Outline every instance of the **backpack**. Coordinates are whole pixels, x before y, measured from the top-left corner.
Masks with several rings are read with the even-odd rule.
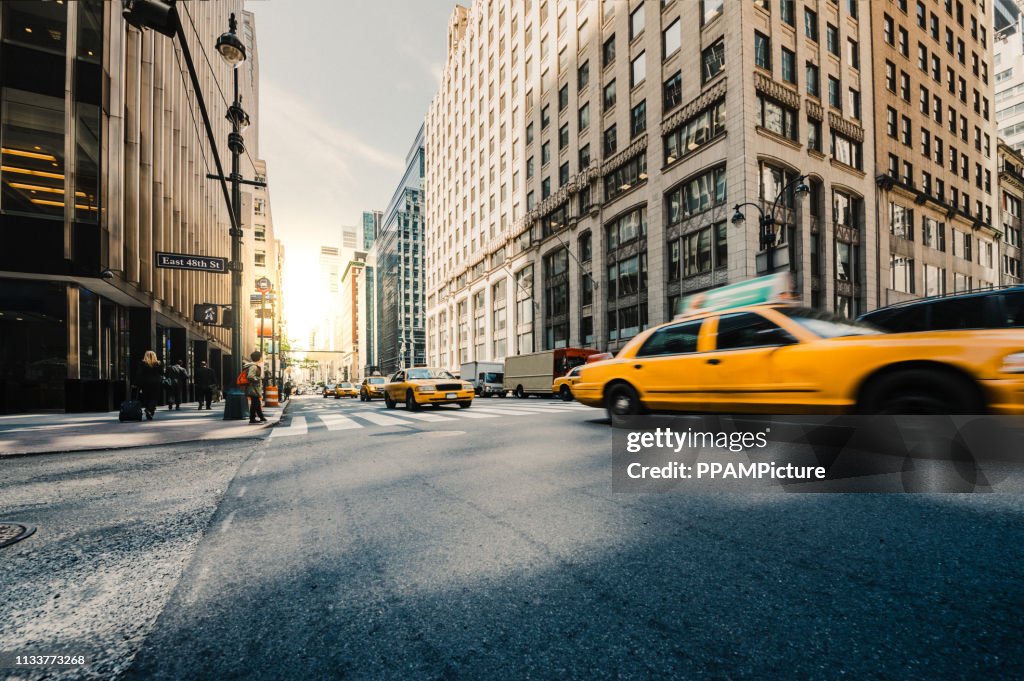
[[[238,376],[235,383],[239,386],[247,386],[249,382],[247,375],[247,369],[243,369]]]

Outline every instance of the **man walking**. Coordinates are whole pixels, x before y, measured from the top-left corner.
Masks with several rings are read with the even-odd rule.
[[[168,410],[172,410],[172,403],[175,410],[180,410],[183,394],[188,381],[188,375],[181,359],[167,368],[167,377],[170,381],[168,388]]]
[[[201,361],[199,368],[196,369],[194,380],[196,388],[197,398],[199,410],[202,410],[205,402],[205,408],[210,411],[213,394],[213,388],[217,381],[215,372],[208,366],[206,361]]]
[[[243,366],[247,381],[246,392],[250,402],[250,424],[264,423],[268,420],[263,416],[261,400],[262,396],[263,368],[262,353],[258,351],[253,351],[250,356],[251,361]]]

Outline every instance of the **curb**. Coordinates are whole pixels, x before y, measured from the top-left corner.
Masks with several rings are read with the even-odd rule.
[[[96,447],[39,451],[0,453],[0,461],[8,459],[22,458],[40,455],[61,454],[90,453],[144,448],[157,446],[174,445],[201,442],[232,442],[255,439],[254,437],[244,436],[240,437],[210,438],[189,438],[150,444]],[[287,412],[292,400],[290,398],[282,403],[281,411],[276,419],[252,429],[252,432],[265,431],[279,424]]]

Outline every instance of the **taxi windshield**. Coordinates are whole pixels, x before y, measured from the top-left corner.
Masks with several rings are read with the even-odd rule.
[[[368,379],[368,383],[373,384],[381,384],[385,383],[385,379],[382,377],[372,377]]]
[[[454,379],[454,376],[448,372],[443,370],[426,368],[408,369],[408,379]]]
[[[339,384],[339,387],[344,388],[351,388],[353,384],[346,382],[342,382],[344,383]]]
[[[877,329],[867,324],[850,320],[825,311],[801,307],[780,307],[775,310],[786,316],[821,338],[831,338],[866,335],[877,335],[883,333]]]

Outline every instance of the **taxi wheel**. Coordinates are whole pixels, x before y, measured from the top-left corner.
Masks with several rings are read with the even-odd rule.
[[[395,401],[391,397],[389,393],[385,393],[384,400],[385,400],[385,404],[388,409],[395,409],[397,405]]]
[[[564,384],[560,389],[559,395],[563,401],[568,402],[573,401],[573,396],[570,389]]]
[[[626,383],[617,383],[607,390],[605,403],[610,415],[613,416],[631,416],[641,414],[644,410],[638,394],[634,388]]]
[[[413,391],[409,390],[406,394],[406,408],[410,411],[419,411],[420,407],[415,398]]]
[[[466,409],[471,407],[472,403],[471,401],[466,401],[462,402],[457,403],[461,409]]]
[[[899,414],[925,415],[980,414],[984,413],[984,402],[978,388],[966,379],[943,370],[911,369],[892,373],[875,378],[865,387],[858,404],[858,412],[865,414]]]

